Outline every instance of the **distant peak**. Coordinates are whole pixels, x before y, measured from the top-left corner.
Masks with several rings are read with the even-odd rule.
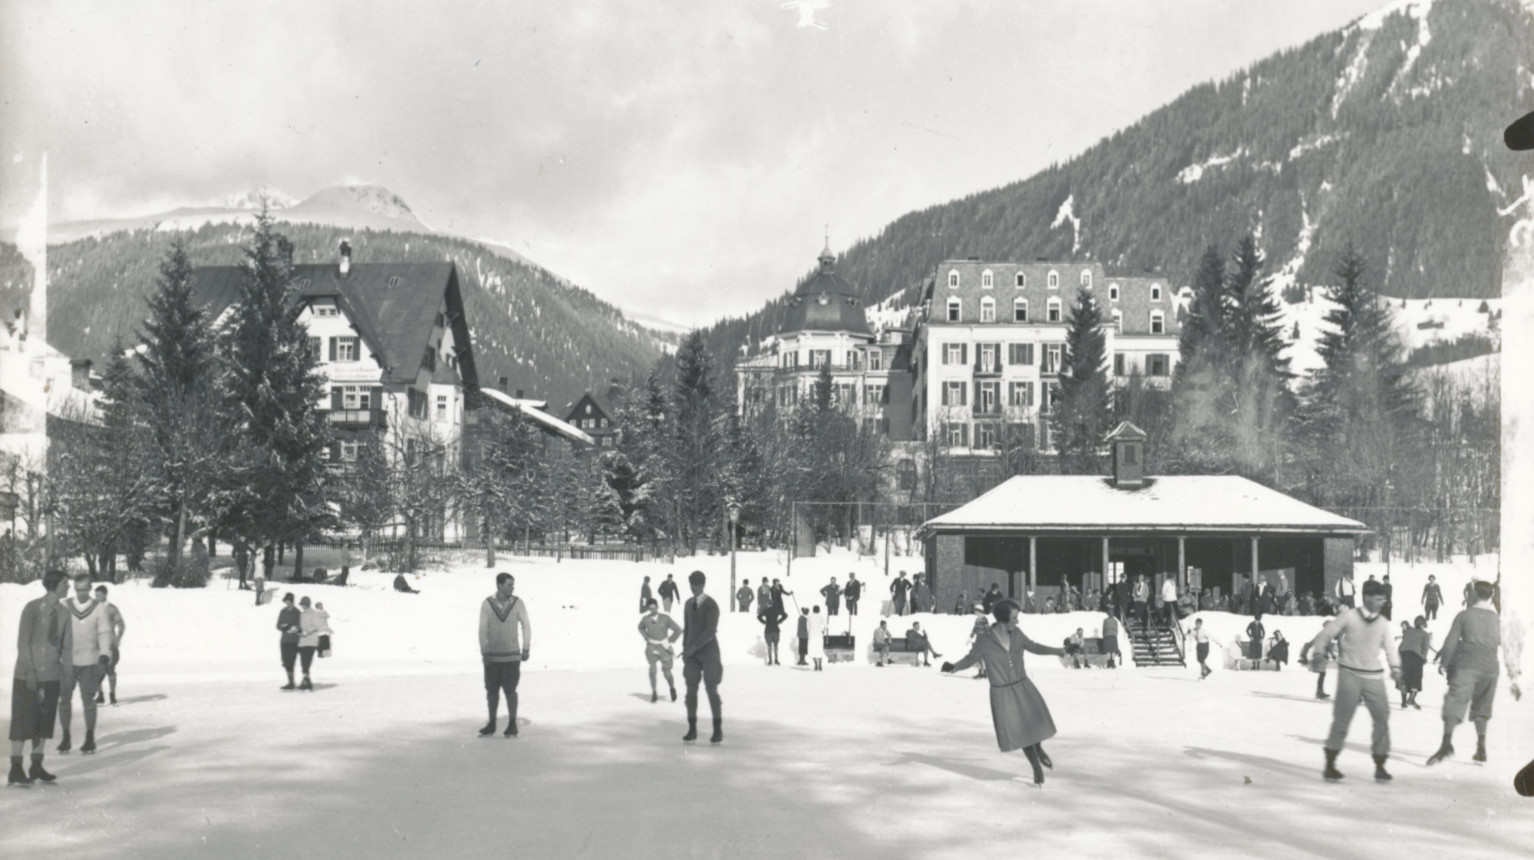
[[[359,204],[376,213],[392,217],[415,217],[409,205],[400,197],[385,187],[374,185],[357,184],[334,186],[322,189],[304,200],[303,205],[343,202],[349,204]]]
[[[1393,14],[1400,13],[1419,20],[1425,20],[1435,0],[1393,0],[1372,12],[1366,14],[1355,21],[1353,25],[1362,30],[1378,30],[1385,20]],[[1532,0],[1524,0],[1525,4]]]
[[[267,186],[253,188],[231,195],[217,204],[237,209],[256,210],[261,209],[264,202],[271,211],[289,208],[297,203],[298,199],[278,189]]]

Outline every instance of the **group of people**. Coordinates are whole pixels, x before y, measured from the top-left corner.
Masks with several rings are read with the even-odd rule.
[[[96,752],[97,704],[117,704],[117,666],[126,625],[121,612],[109,602],[107,585],[94,585],[88,573],[73,577],[75,597],[67,597],[71,580],[63,570],[49,569],[43,576],[44,595],[25,604],[18,625],[18,655],[13,677],[10,730],[11,758],[8,785],[25,787],[37,783],[49,784],[57,778],[43,767],[46,742],[53,738],[55,722],[62,734],[56,751],[62,754],[72,751],[72,700],[78,687],[83,708],[85,736],[79,750],[84,755]],[[30,767],[25,766],[24,756],[27,743],[31,745]]]

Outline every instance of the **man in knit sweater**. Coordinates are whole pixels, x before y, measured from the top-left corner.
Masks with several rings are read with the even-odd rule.
[[[70,618],[73,647],[69,668],[62,680],[58,714],[61,732],[60,753],[67,753],[71,748],[72,703],[75,687],[79,688],[83,704],[85,731],[85,740],[80,749],[81,754],[95,753],[94,732],[97,715],[96,695],[111,659],[113,636],[108,614],[92,596],[92,582],[88,574],[82,573],[74,578],[75,597],[63,602]]]
[[[1384,781],[1392,779],[1384,766],[1390,750],[1389,721],[1390,706],[1384,683],[1386,673],[1379,660],[1383,651],[1392,681],[1399,682],[1401,675],[1400,658],[1392,639],[1390,622],[1380,614],[1387,597],[1383,584],[1370,580],[1363,586],[1363,606],[1343,612],[1326,624],[1307,649],[1311,655],[1324,655],[1329,644],[1335,640],[1339,645],[1339,672],[1331,729],[1324,748],[1326,763],[1322,776],[1329,781],[1340,780],[1343,775],[1335,768],[1335,761],[1344,744],[1350,724],[1360,702],[1368,708],[1373,722],[1372,751],[1376,766],[1375,780]],[[1325,671],[1325,659],[1310,659],[1312,671]]]
[[[717,603],[704,593],[705,575],[700,571],[693,571],[689,576],[689,584],[694,597],[686,601],[684,608],[683,671],[686,688],[685,703],[689,730],[682,740],[689,743],[696,740],[696,730],[699,681],[703,682],[710,705],[713,723],[712,744],[722,743],[722,704],[717,688],[722,679],[722,666],[717,634],[720,611]]]
[[[1473,601],[1470,607],[1460,612],[1453,621],[1440,652],[1441,665],[1448,674],[1449,684],[1442,711],[1444,731],[1440,748],[1426,761],[1429,766],[1453,755],[1452,736],[1457,725],[1464,720],[1467,708],[1477,733],[1477,750],[1473,758],[1477,762],[1487,761],[1485,744],[1487,724],[1492,714],[1492,707],[1499,675],[1498,650],[1501,643],[1500,619],[1493,606],[1494,586],[1488,582],[1475,582],[1473,588]]]
[[[496,593],[485,600],[481,607],[479,622],[479,642],[482,655],[489,718],[487,724],[478,734],[483,738],[492,735],[496,728],[499,700],[504,691],[510,717],[503,736],[518,736],[517,718],[518,700],[517,690],[522,662],[529,659],[531,634],[528,614],[524,602],[514,595],[515,580],[511,574],[503,572],[496,575]]]
[[[30,786],[34,780],[50,784],[56,778],[43,768],[44,744],[53,735],[61,680],[72,658],[73,645],[68,613],[59,603],[68,591],[69,579],[64,571],[49,569],[43,576],[44,596],[25,604],[18,625],[18,654],[14,675],[9,736],[11,743],[11,762],[8,785]],[[29,739],[32,745],[30,771],[22,768],[24,744]]]

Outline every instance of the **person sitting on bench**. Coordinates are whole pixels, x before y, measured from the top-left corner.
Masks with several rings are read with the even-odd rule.
[[[420,592],[411,587],[402,573],[396,576],[393,582],[393,586],[396,591],[415,594]]]
[[[906,632],[905,637],[908,651],[918,653],[922,657],[923,665],[930,666],[930,662],[927,661],[927,654],[934,658],[941,658],[941,655],[933,650],[925,633],[921,630],[919,622],[913,622],[912,627]]]
[[[876,665],[882,667],[887,660],[890,650],[890,641],[891,637],[885,620],[881,620],[878,627],[873,631],[873,647],[878,659]]]
[[[1074,634],[1067,638],[1065,645],[1065,654],[1072,658],[1072,668],[1081,669],[1084,659],[1084,646],[1085,640],[1083,628],[1078,627]]]

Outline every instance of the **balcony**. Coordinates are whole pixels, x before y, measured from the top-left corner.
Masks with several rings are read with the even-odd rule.
[[[978,378],[985,377],[1000,377],[1002,373],[1002,366],[999,362],[995,362],[988,364],[978,362],[973,365],[973,375]]]
[[[386,412],[382,409],[342,409],[328,411],[329,422],[334,426],[352,428],[381,428],[386,426]]]

